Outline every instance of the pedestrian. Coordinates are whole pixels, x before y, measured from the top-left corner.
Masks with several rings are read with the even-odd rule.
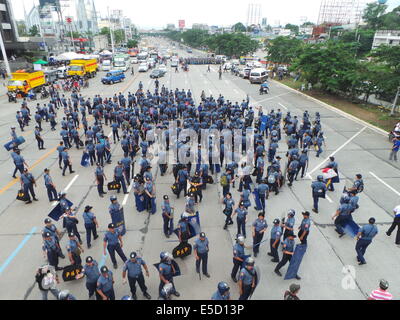
[[[237,273],[243,264],[245,259],[245,254],[244,250],[245,246],[245,238],[241,235],[239,235],[236,240],[236,244],[233,247],[233,268],[231,274],[231,278],[236,284],[237,280],[236,278],[237,274]]]
[[[45,226],[42,230],[42,235],[44,236],[47,232],[50,233],[51,238],[54,239],[57,245],[58,250],[57,251],[58,256],[63,259],[65,258],[64,254],[63,253],[59,242],[62,237],[62,234],[52,222],[50,218],[47,218],[44,220]]]
[[[159,290],[159,296],[162,297],[162,290],[166,284],[172,284],[172,287],[170,293],[175,295],[176,297],[180,297],[180,293],[176,290],[173,279],[175,273],[175,269],[173,265],[172,264],[172,257],[170,253],[166,252],[161,252],[160,255],[160,263],[158,266],[159,275],[160,279]]]
[[[97,219],[93,212],[91,212],[92,206],[86,206],[83,214],[84,224],[86,231],[87,246],[89,250],[91,247],[91,235],[93,232],[93,238],[95,241],[98,237],[97,230],[96,228],[99,228],[98,224]]]
[[[55,239],[51,236],[50,232],[45,232],[43,236],[44,241],[43,244],[43,249],[48,261],[49,265],[54,267],[56,271],[62,270],[64,269],[58,266],[59,262],[59,252],[60,250]]]
[[[50,175],[50,171],[47,167],[45,170],[44,168],[44,177],[45,187],[46,187],[49,200],[49,202],[56,201],[58,200],[57,192],[54,184]]]
[[[303,213],[302,211],[303,219],[299,228],[298,236],[300,241],[301,241],[301,244],[307,244],[307,238],[309,234],[310,227],[311,225],[310,214],[308,211],[304,211]]]
[[[211,298],[211,300],[231,300],[230,297],[230,288],[226,282],[219,282],[217,287],[217,291],[215,292]]]
[[[340,238],[344,236],[345,234],[343,227],[351,220],[351,209],[352,209],[349,203],[350,201],[350,197],[346,195],[342,198],[339,208],[336,211],[332,218],[335,222],[336,229],[335,230],[339,235]]]
[[[114,181],[122,186],[122,187],[124,194],[128,194],[127,189],[125,182],[124,175],[124,168],[121,161],[118,161],[118,163],[114,170]],[[117,193],[120,193],[120,187],[117,191]]]
[[[57,274],[52,266],[43,266],[45,267],[38,268],[37,272],[35,276],[35,279],[38,284],[39,289],[42,295],[42,300],[48,300],[48,293],[51,292],[56,299],[58,299],[58,295],[60,291],[55,287],[59,283],[59,279]]]
[[[393,144],[389,158],[390,161],[395,160],[393,161],[397,161],[397,154],[400,148],[400,137],[396,137],[392,140]]]
[[[291,260],[294,253],[295,241],[293,239],[297,237],[292,233],[290,233],[287,239],[285,239],[282,245],[283,254],[282,259],[275,268],[274,271],[278,276],[282,276],[282,275],[279,270],[289,261]],[[299,280],[301,279],[297,274],[295,279]]]
[[[163,202],[161,208],[162,208],[163,226],[163,230],[164,234],[168,239],[170,236],[173,232],[173,212],[174,208],[171,207],[168,195],[164,195],[163,198]]]
[[[40,131],[41,131],[37,125],[34,132],[35,136],[35,137],[37,141],[38,147],[39,150],[43,150],[45,149],[44,146],[44,142],[41,136]]]
[[[68,234],[70,233],[74,233],[74,234],[78,239],[80,244],[82,245],[83,242],[82,241],[79,233],[77,229],[78,219],[76,216],[76,207],[73,211],[70,207],[66,207],[65,210],[64,217],[64,221],[65,227],[67,230]]]
[[[378,229],[375,224],[375,218],[371,217],[368,222],[370,223],[361,227],[357,235],[357,241],[356,245],[357,259],[360,265],[366,264],[365,258],[364,257],[367,247],[371,244],[372,240],[376,235],[378,233]]]
[[[179,170],[177,174],[176,182],[178,185],[177,199],[179,199],[181,191],[183,190],[184,192],[184,197],[188,196],[187,195],[187,186],[188,176],[189,178],[188,170],[186,166],[183,166],[182,169]]]
[[[69,238],[69,241],[67,246],[67,250],[71,265],[77,266],[81,266],[82,265],[82,261],[80,255],[85,251],[76,239],[75,235],[72,231],[68,234]]]
[[[122,237],[119,232],[118,229],[115,229],[115,225],[111,222],[108,226],[108,230],[105,235],[104,237],[103,246],[103,252],[105,257],[106,255],[106,247],[108,251],[113,264],[114,269],[117,269],[118,267],[115,257],[115,252],[117,252],[120,257],[123,261],[125,263],[127,259],[123,251],[122,250],[123,244]]]
[[[145,262],[141,257],[137,256],[137,252],[132,252],[130,255],[130,259],[126,261],[124,265],[122,274],[123,284],[127,283],[126,276],[128,274],[128,280],[133,300],[137,300],[136,291],[136,282],[138,283],[143,294],[149,301],[152,297],[148,294],[146,285],[145,284],[145,280],[143,275],[142,268],[143,267],[146,273],[146,276],[149,277],[149,273],[148,268]]]
[[[389,289],[389,284],[387,280],[381,279],[379,283],[379,288],[371,292],[370,297],[369,295],[368,300],[392,300],[393,298],[392,294],[387,291],[388,287]]]
[[[262,212],[258,214],[258,217],[254,222],[252,226],[253,245],[253,249],[254,257],[258,257],[257,256],[259,252],[260,242],[262,241],[264,234],[266,231],[268,226],[266,220],[265,221],[265,216]]]
[[[89,300],[90,299],[95,295],[96,299],[97,300],[101,300],[102,298],[96,289],[97,287],[97,283],[100,276],[100,273],[97,261],[95,260],[90,256],[86,257],[86,263],[83,267],[81,273],[76,276],[76,279],[79,279],[86,275],[86,287],[88,291]]]
[[[297,295],[300,290],[300,285],[296,284],[291,284],[289,288],[284,294],[284,300],[300,300],[298,296]]]
[[[20,149],[14,149],[14,150],[11,154],[12,157],[15,165],[15,168],[12,176],[15,180],[16,178],[16,176],[15,175],[18,170],[22,176],[23,173],[24,171],[24,164],[28,169],[29,167],[20,153]]]
[[[312,182],[311,186],[312,190],[313,203],[313,207],[312,211],[316,213],[318,213],[318,206],[319,198],[325,198],[325,193],[326,195],[327,188],[324,182],[323,181],[323,177],[322,175],[318,175],[317,177],[317,181]]]
[[[70,174],[74,173],[75,171],[72,170],[72,163],[70,159],[70,157],[67,151],[67,149],[64,149],[61,153],[61,154],[63,161],[64,166],[63,169],[62,175],[65,176],[65,172],[68,166]]]
[[[20,177],[21,185],[21,189],[23,189],[25,195],[26,203],[27,204],[33,203],[32,202],[32,201],[29,194],[30,193],[33,198],[34,201],[38,201],[35,194],[33,186],[37,187],[36,182],[33,176],[28,170],[26,167]]]
[[[280,220],[276,218],[273,222],[274,225],[271,230],[270,243],[270,251],[268,255],[273,257],[273,259],[271,259],[272,262],[277,263],[279,262],[278,246],[279,246],[282,233],[282,229],[280,225]]]
[[[95,170],[95,174],[97,185],[97,190],[100,197],[103,197],[104,194],[107,194],[107,192],[104,192],[104,180],[108,180],[107,179],[105,175],[104,170],[100,163],[98,161],[96,164],[97,166]]]
[[[102,266],[100,270],[101,273],[97,281],[97,293],[101,296],[102,300],[115,300],[115,294],[113,285],[114,283],[113,274],[106,266]]]
[[[245,263],[245,267],[242,268],[240,273],[239,280],[239,291],[240,295],[239,300],[247,300],[254,290],[256,285],[255,280],[256,282],[256,274],[254,268],[255,260],[251,257],[250,257],[246,259]]]
[[[400,245],[400,205],[398,206],[397,206],[393,209],[393,213],[395,214],[393,222],[391,226],[386,233],[388,235],[386,236],[391,236],[391,234],[395,229],[397,226],[397,230],[395,244]]]
[[[237,213],[237,232],[238,236],[240,234],[244,236],[245,239],[246,237],[246,228],[247,216],[248,212],[245,207],[244,204],[244,202],[240,202],[238,207],[234,212],[232,216],[232,219]]]
[[[226,217],[225,222],[223,229],[226,230],[228,225],[229,225],[233,224],[232,216],[233,210],[234,204],[235,206],[235,201],[233,200],[232,195],[229,191],[221,202],[226,205],[223,211]]]
[[[59,168],[62,169],[61,162],[62,164],[62,153],[66,148],[63,141],[60,141],[58,148],[57,146],[58,156],[58,160]]]
[[[282,220],[282,227],[284,231],[283,236],[283,240],[285,240],[286,239],[288,234],[295,231],[294,230],[295,218],[294,219],[295,214],[295,210],[293,209],[291,209],[288,211],[287,218]]]
[[[208,273],[207,268],[208,258],[209,246],[209,242],[207,237],[206,237],[204,232],[199,233],[199,238],[195,240],[194,246],[194,250],[196,262],[196,272],[200,274],[200,264],[202,264],[202,274],[208,278],[211,276]]]

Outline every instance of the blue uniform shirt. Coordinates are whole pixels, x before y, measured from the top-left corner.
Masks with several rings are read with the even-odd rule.
[[[233,247],[233,255],[234,257],[238,257],[243,259],[245,255],[244,247],[238,243],[236,243]]]
[[[280,239],[280,238],[282,234],[282,230],[281,226],[277,225],[274,225],[271,230],[271,240],[273,240]]]
[[[376,226],[372,224],[367,224],[369,225],[365,225],[360,228],[359,232],[361,232],[361,239],[366,240],[371,240],[375,237],[378,232],[378,230]]]
[[[138,278],[142,273],[142,265],[144,265],[146,264],[144,260],[142,258],[138,257],[136,257],[136,261],[134,262],[131,261],[131,259],[127,260],[124,265],[123,267],[123,271],[127,271],[128,277],[131,278]]]
[[[197,252],[201,254],[208,252],[208,248],[209,242],[207,238],[203,241],[198,238],[195,240],[194,247],[195,251],[197,248]]]
[[[98,267],[98,263],[94,260],[93,261],[93,265],[91,266],[90,267],[87,263],[84,267],[84,269],[82,273],[86,276],[86,282],[89,283],[97,283],[98,280],[100,276],[100,272]]]
[[[245,219],[247,214],[248,214],[247,210],[238,208],[234,211],[237,213],[237,217],[238,219],[243,220]]]
[[[310,229],[311,224],[311,220],[308,218],[304,218],[301,223],[300,229],[303,231],[309,231]]]
[[[114,233],[107,231],[104,237],[104,241],[108,243],[108,245],[113,246],[115,246],[119,244],[119,233],[117,229],[115,229]]]
[[[93,214],[95,213],[89,212],[84,212],[83,215],[84,223],[87,224],[93,224],[94,222],[93,220],[97,217]]]
[[[246,268],[242,268],[240,272],[240,274],[239,279],[243,281],[241,282],[245,285],[251,285],[253,281],[253,277]]]
[[[258,232],[259,232],[267,228],[268,227],[267,223],[265,219],[256,219],[253,224],[254,228],[255,226],[255,231]]]
[[[295,242],[294,240],[290,240],[289,238],[286,238],[283,243],[282,248],[282,250],[290,252],[294,252]]]
[[[101,274],[97,281],[97,289],[101,290],[104,293],[108,292],[113,289],[113,275],[112,271],[108,271],[108,277],[103,276],[103,274]]]

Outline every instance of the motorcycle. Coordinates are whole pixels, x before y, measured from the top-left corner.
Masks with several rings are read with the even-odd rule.
[[[268,92],[269,90],[269,88],[265,86],[261,86],[263,87],[260,87],[259,91],[260,95],[263,95],[264,93],[266,94],[270,93]]]
[[[17,103],[17,97],[15,92],[9,92],[7,93],[8,97],[8,100],[9,102],[13,102]]]
[[[41,91],[41,99],[44,99],[49,97],[49,94],[47,90],[43,89]]]

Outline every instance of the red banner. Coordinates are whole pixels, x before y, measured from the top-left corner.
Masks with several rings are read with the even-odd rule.
[[[179,28],[183,29],[185,26],[185,20],[179,20]]]

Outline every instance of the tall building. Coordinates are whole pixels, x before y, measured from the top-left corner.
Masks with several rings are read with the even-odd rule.
[[[322,0],[321,3],[318,21],[318,24],[335,24],[339,25],[350,24],[357,24],[361,22],[364,9],[366,8],[366,4],[371,1],[365,0]]]
[[[248,5],[247,16],[247,26],[256,25],[260,25],[261,19],[261,4],[250,4]]]
[[[267,25],[267,18],[262,18],[262,23],[260,24],[264,27],[268,26]]]
[[[76,6],[77,26],[78,30],[82,33],[90,32],[95,34],[99,31],[98,26],[97,15],[94,3],[94,0],[76,0]]]

